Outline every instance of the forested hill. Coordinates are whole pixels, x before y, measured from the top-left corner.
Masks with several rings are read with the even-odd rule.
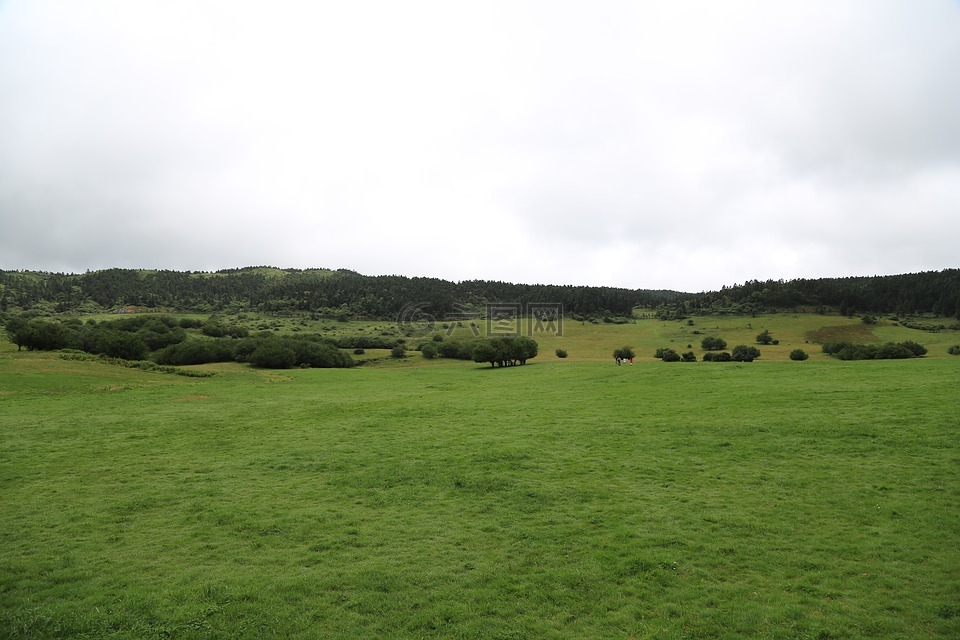
[[[663,317],[718,313],[756,313],[768,311],[840,311],[844,313],[930,313],[953,317],[960,313],[960,269],[888,276],[753,281],[712,292],[694,294],[672,291],[600,287],[523,284],[478,280],[455,282],[434,278],[395,276],[367,276],[347,270],[250,267],[213,272],[193,272],[111,269],[74,274],[0,270],[0,311],[95,312],[126,307],[160,308],[169,310],[205,312],[250,310],[281,314],[307,312],[334,317],[395,317],[414,305],[438,317],[468,311],[481,311],[486,303],[529,305],[533,303],[562,304],[565,313],[592,315],[627,315],[634,307],[657,308]]]
[[[280,314],[302,312],[344,317],[395,317],[413,306],[437,317],[467,311],[480,311],[486,303],[521,304],[542,303],[561,304],[567,313],[628,315],[635,306],[653,307],[680,302],[691,295],[670,291],[630,290],[625,288],[515,284],[496,281],[472,280],[457,283],[435,278],[395,276],[365,276],[349,270],[310,269],[306,270],[252,267],[219,271],[214,273],[112,269],[76,274],[0,271],[0,311],[40,309],[57,312],[110,310],[122,307],[140,307],[203,312],[251,310]]]
[[[683,302],[681,311],[691,314],[705,314],[731,312],[757,312],[777,310],[836,311],[845,314],[866,313],[897,313],[901,315],[927,313],[948,317],[960,316],[960,269],[946,269],[942,271],[883,276],[811,279],[751,281],[715,292],[700,293]]]

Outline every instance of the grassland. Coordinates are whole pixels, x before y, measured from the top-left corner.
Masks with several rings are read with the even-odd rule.
[[[931,357],[908,361],[836,362],[808,344],[811,361],[792,363],[784,355],[821,329],[840,336],[865,330],[844,318],[774,316],[601,326],[567,322],[562,337],[540,336],[541,356],[528,366],[494,370],[472,363],[415,358],[346,370],[259,371],[233,364],[210,366],[219,376],[196,379],[59,359],[53,354],[19,352],[0,341],[0,638],[318,638],[714,638],[954,638],[960,636],[960,358],[943,355],[958,334],[922,334],[889,324],[868,329],[880,340],[916,339],[931,348]],[[753,364],[652,362],[653,347],[696,344],[706,332],[746,344],[764,327],[782,342]],[[608,354],[629,343],[644,357],[633,366],[616,367]],[[556,345],[570,350],[567,361],[552,356]]]

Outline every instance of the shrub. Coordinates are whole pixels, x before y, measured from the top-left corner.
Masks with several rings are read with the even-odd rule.
[[[747,345],[738,345],[732,349],[731,356],[732,360],[740,362],[750,362],[760,357],[760,351],[756,347]]]
[[[284,344],[294,351],[296,365],[324,368],[335,368],[350,367],[354,365],[354,361],[335,346],[327,342],[303,339],[283,339]]]
[[[960,355],[960,344],[956,344],[958,345],[952,345],[952,346],[948,348],[947,353],[951,355]]]
[[[278,369],[292,368],[296,362],[296,352],[291,348],[279,340],[269,340],[261,343],[249,356],[249,361],[255,366],[263,368]]]
[[[146,357],[149,350],[146,343],[138,335],[129,332],[105,330],[101,332],[96,342],[95,352],[106,356],[128,360],[141,360]]]
[[[712,336],[708,336],[702,339],[701,344],[702,349],[706,351],[721,350],[726,348],[727,344],[725,340],[721,338]]]
[[[756,342],[760,344],[766,345],[770,344],[773,340],[769,330],[765,329],[760,333],[756,337]]]
[[[402,345],[398,344],[391,350],[391,357],[399,359],[405,357],[406,352],[406,348]]]
[[[438,349],[433,342],[422,344],[421,349],[421,354],[424,358],[428,359],[432,359],[438,356]]]
[[[630,360],[636,357],[636,355],[632,348],[628,346],[623,346],[623,347],[616,349],[613,353],[614,358],[618,358],[621,360]]]
[[[159,364],[176,366],[202,364],[206,363],[231,361],[236,358],[236,345],[229,341],[219,340],[205,340],[195,339],[168,346],[153,355],[153,360]]]
[[[469,360],[473,360],[473,345],[469,342],[465,342],[448,340],[441,343],[437,346],[438,352],[441,357],[454,359]]]
[[[559,348],[557,349],[556,349],[555,353],[558,358],[566,358],[568,357],[568,353],[565,349]]]
[[[917,357],[925,355],[928,351],[925,347],[913,341],[906,341],[899,344],[911,351],[914,356]]]
[[[709,352],[704,354],[702,358],[704,362],[728,362],[732,360],[731,354],[727,352],[723,352],[715,353]]]
[[[889,342],[881,345],[866,345],[843,342],[831,343],[825,343],[822,347],[823,352],[832,355],[841,360],[895,359],[918,357],[927,353],[927,349],[921,345],[911,341],[900,343]]]
[[[696,356],[693,351],[688,351],[683,353],[681,357],[684,362],[696,362],[697,360]]]
[[[809,356],[804,350],[800,349],[795,349],[789,353],[789,357],[791,360],[798,361],[803,361],[809,358]]]
[[[333,343],[340,348],[349,349],[391,349],[401,342],[401,340],[387,338],[380,336],[348,336],[333,340]]]
[[[665,362],[677,362],[681,360],[681,356],[674,350],[669,348],[659,349],[658,352],[660,352],[660,358]]]

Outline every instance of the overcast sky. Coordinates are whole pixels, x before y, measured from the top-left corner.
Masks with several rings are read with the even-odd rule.
[[[647,1],[420,1],[0,0],[0,268],[74,272],[112,267],[208,270],[257,265],[346,268],[364,273],[702,291],[755,279],[890,274],[960,267],[960,4],[957,0]]]

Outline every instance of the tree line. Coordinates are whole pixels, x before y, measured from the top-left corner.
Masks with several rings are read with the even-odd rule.
[[[960,319],[960,268],[945,270],[885,276],[785,280],[748,281],[743,284],[723,288],[719,291],[699,293],[663,309],[682,315],[706,315],[722,313],[743,314],[796,310],[813,312],[838,311],[844,315],[860,315],[866,313],[878,313],[904,315],[929,314]]]
[[[490,303],[560,304],[567,313],[629,315],[636,306],[654,307],[690,296],[679,292],[603,287],[526,284],[479,280],[453,282],[435,278],[396,276],[367,276],[348,270],[309,269],[305,270],[255,267],[213,273],[111,269],[73,274],[0,270],[0,311],[39,310],[53,313],[76,312],[98,312],[125,307],[201,312],[256,311],[279,314],[309,313],[332,318],[395,318],[413,303],[437,319],[453,315],[476,316]]]
[[[434,278],[391,275],[367,276],[345,269],[278,269],[270,267],[249,267],[211,272],[156,270],[108,269],[76,274],[0,270],[0,312],[32,310],[53,313],[78,312],[95,313],[127,306],[197,312],[235,312],[245,310],[279,314],[309,313],[332,318],[395,318],[413,303],[439,320],[452,315],[475,316],[483,312],[484,305],[494,303],[561,304],[565,313],[574,316],[630,316],[635,307],[654,309],[660,319],[676,319],[691,315],[746,314],[781,311],[836,311],[850,315],[873,313],[906,315],[927,314],[960,318],[960,268],[889,276],[754,281],[697,294],[676,291],[564,285],[522,284],[484,280],[450,281]]]

